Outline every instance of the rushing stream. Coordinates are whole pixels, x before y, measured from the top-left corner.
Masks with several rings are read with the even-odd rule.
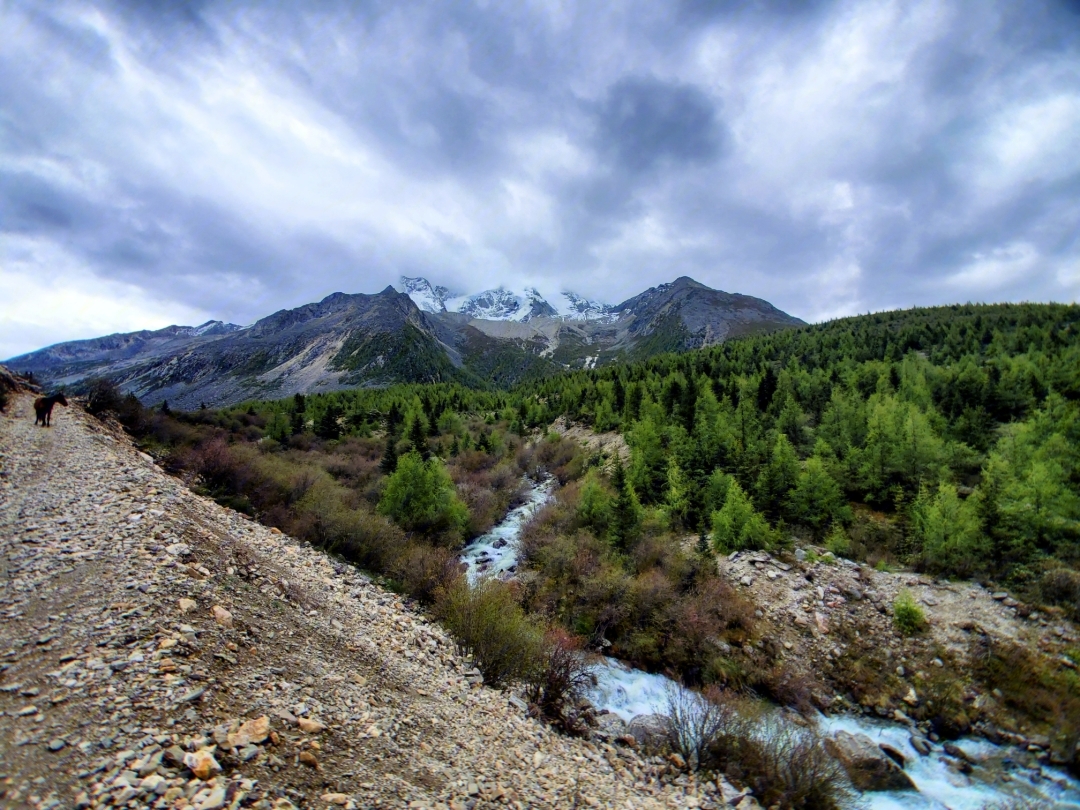
[[[819,716],[818,730],[827,736],[840,731],[865,735],[878,743],[886,743],[905,755],[905,770],[919,791],[873,791],[862,794],[863,805],[871,810],[976,810],[1014,798],[1028,799],[1049,810],[1080,807],[1080,783],[1059,770],[1037,766],[1027,753],[976,738],[957,740],[956,745],[976,763],[970,776],[948,768],[940,744],[927,756],[920,756],[911,745],[909,729],[904,725],[868,719],[855,715]],[[661,675],[647,673],[608,657],[595,666],[596,685],[587,696],[598,709],[605,709],[628,721],[639,715],[664,714],[675,682]],[[475,583],[480,576],[512,576],[517,566],[519,534],[523,525],[547,500],[553,488],[552,478],[538,484],[528,481],[527,501],[510,512],[500,524],[468,545],[460,558],[467,564],[469,581]]]

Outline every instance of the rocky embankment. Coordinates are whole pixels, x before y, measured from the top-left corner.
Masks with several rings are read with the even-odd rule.
[[[73,407],[56,409],[52,429],[34,427],[30,395],[20,394],[0,417],[0,804],[6,807],[286,808],[291,807],[541,808],[593,807],[660,808],[715,806],[723,802],[718,786],[680,775],[659,759],[643,760],[633,748],[562,737],[526,715],[506,694],[481,686],[442,629],[354,569],[192,493],[133,447],[125,435]]]
[[[878,571],[829,554],[814,558],[801,549],[780,559],[763,552],[737,552],[718,561],[720,572],[758,607],[759,615],[769,623],[769,643],[787,666],[801,669],[819,690],[814,701],[832,711],[857,711],[911,725],[915,735],[937,739],[929,722],[914,722],[934,682],[971,671],[971,654],[982,643],[1015,643],[1037,654],[1045,667],[1076,670],[1076,663],[1065,653],[1078,647],[1080,636],[1074,624],[1059,615],[1021,603],[1004,592],[994,592],[975,583],[938,580],[922,575]],[[1044,728],[1035,728],[1012,715],[1001,695],[971,690],[962,697],[973,728],[995,742],[1007,742],[1027,748],[1042,761],[1064,766],[1072,761],[1071,752],[1055,751]],[[893,604],[902,591],[908,591],[924,613],[927,623],[925,631],[908,637],[900,633],[893,622]],[[862,696],[853,703],[847,695],[857,691]]]

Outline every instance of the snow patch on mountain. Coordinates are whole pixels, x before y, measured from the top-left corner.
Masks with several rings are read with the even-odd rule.
[[[447,301],[454,298],[458,297],[447,288],[439,285],[433,285],[423,277],[409,277],[401,276],[400,281],[401,289],[410,297],[420,310],[434,313],[448,311]]]
[[[199,326],[193,327],[183,326],[177,328],[176,335],[183,336],[197,337],[207,335],[220,335],[229,334],[246,328],[238,325],[215,320],[211,320]]]
[[[618,315],[613,306],[585,298],[570,291],[563,291],[561,297],[559,315],[565,319],[570,320],[609,322],[617,319]]]
[[[432,284],[425,278],[401,276],[399,286],[422,311],[435,313],[442,312],[458,312],[476,319],[526,322],[539,317],[549,317],[567,320],[609,322],[619,317],[614,307],[567,291],[561,292],[555,299],[557,304],[550,303],[536,287],[510,288],[504,285],[472,294],[463,295],[452,292],[446,287]]]

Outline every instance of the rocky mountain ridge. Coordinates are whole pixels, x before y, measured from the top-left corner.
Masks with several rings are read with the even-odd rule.
[[[574,368],[584,368],[718,343],[731,338],[801,325],[801,321],[756,298],[714,290],[683,276],[612,307],[567,294],[559,311],[532,289],[519,294],[503,289],[455,299],[448,289],[420,279],[402,279],[409,291],[402,293],[390,286],[375,294],[334,293],[317,302],[279,311],[244,327],[212,321],[199,327],[177,326],[55,345],[5,361],[15,370],[32,373],[51,387],[77,387],[90,377],[108,377],[150,405],[166,401],[182,408],[229,405],[247,399],[265,399],[365,385],[374,386],[403,382],[442,382],[456,380],[472,386],[505,385]]]

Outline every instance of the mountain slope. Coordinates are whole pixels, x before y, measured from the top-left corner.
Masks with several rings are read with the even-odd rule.
[[[319,302],[273,314],[244,329],[225,330],[191,337],[182,326],[160,331],[180,336],[171,340],[120,335],[105,340],[105,346],[71,347],[65,344],[12,359],[8,364],[19,370],[30,370],[53,385],[74,385],[88,376],[107,375],[144,400],[155,402],[167,400],[183,408],[234,402],[253,397],[281,396],[361,385],[381,385],[399,381],[434,382],[456,378],[457,352],[441,344],[432,325],[406,296],[389,287],[375,295],[335,293]]]
[[[585,796],[592,807],[687,807],[687,793],[711,807],[704,787],[674,785],[667,765],[646,762],[632,750],[561,737],[508,702],[507,693],[469,684],[469,669],[444,631],[356,569],[194,494],[135,450],[123,431],[112,431],[73,406],[56,415],[50,430],[33,426],[32,396],[22,393],[0,420],[0,455],[6,462],[0,485],[0,559],[6,560],[5,618],[0,624],[0,742],[3,759],[0,802],[4,807],[267,807],[389,807],[482,806],[573,807]],[[254,729],[265,724],[250,744],[239,738],[239,723]],[[197,773],[196,751],[209,771]]]
[[[506,386],[570,368],[595,367],[610,362],[693,348],[765,330],[794,327],[803,323],[757,298],[714,290],[684,277],[612,306],[563,292],[558,310],[531,287],[517,293],[504,287],[463,297],[421,278],[402,278],[403,293],[389,286],[375,295],[335,293],[316,303],[279,311],[243,328],[214,321],[199,327],[175,327],[59,344],[8,360],[8,365],[20,371],[30,371],[53,387],[75,386],[90,377],[107,376],[151,405],[166,400],[181,408],[225,405],[251,398],[271,398],[364,385],[459,380],[468,384]]]

